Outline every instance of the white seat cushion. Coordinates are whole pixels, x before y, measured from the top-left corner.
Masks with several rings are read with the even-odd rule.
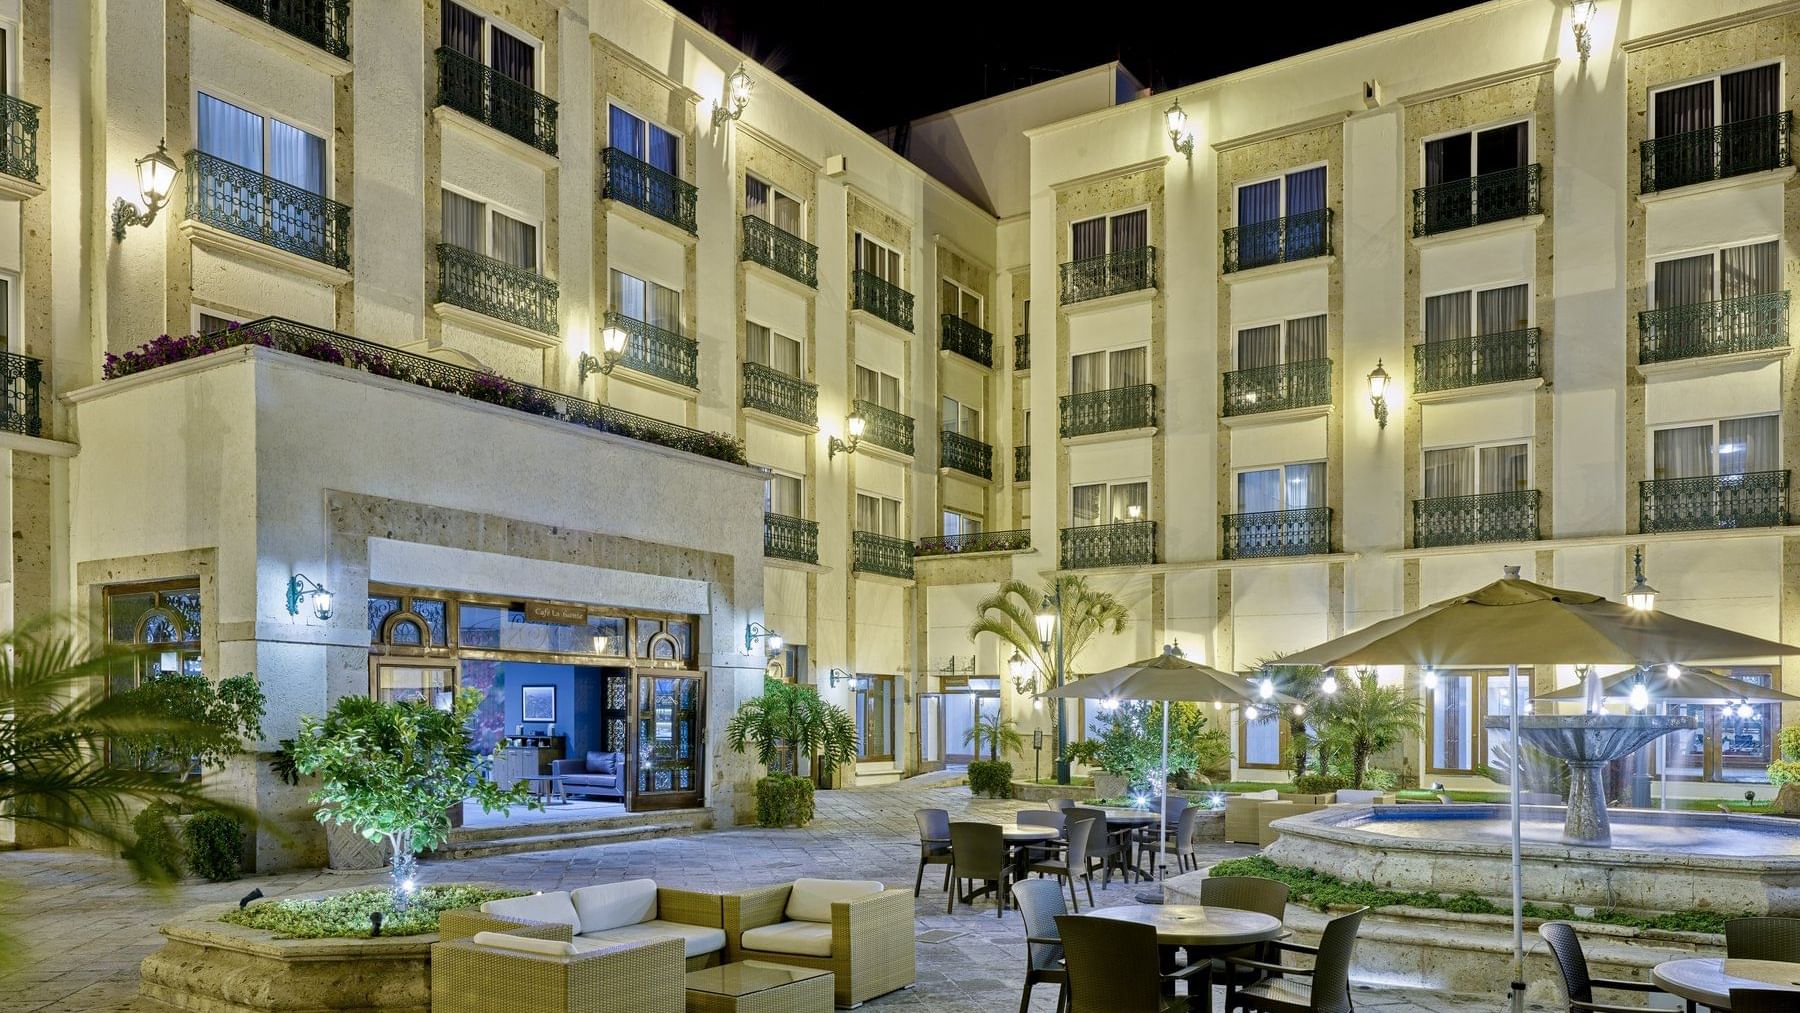
[[[744,949],[762,952],[827,957],[832,956],[832,929],[829,924],[810,921],[787,921],[744,931],[741,938],[741,945]]]
[[[879,881],[833,880],[801,878],[794,882],[785,910],[785,915],[789,920],[828,923],[832,920],[831,903],[881,893],[886,887]]]
[[[1366,804],[1375,802],[1379,797],[1381,793],[1375,790],[1355,789],[1341,789],[1336,793],[1337,803]]]
[[[472,941],[477,945],[499,949],[550,956],[570,956],[579,952],[579,948],[569,942],[533,938],[501,933],[484,931],[474,934]]]
[[[614,883],[600,884],[577,889],[569,895],[581,925],[575,931],[581,935],[654,920],[658,913],[657,885],[653,879],[638,879]]]
[[[652,920],[580,935],[576,940],[577,945],[590,949],[596,944],[607,946],[641,942],[649,939],[677,937],[684,941],[685,957],[693,957],[724,950],[726,939],[723,929],[661,920]]]
[[[569,925],[572,933],[581,932],[580,920],[567,892],[557,891],[521,897],[486,901],[479,907],[482,913],[546,923],[561,923]]]
[[[1245,800],[1266,801],[1277,801],[1280,793],[1275,788],[1263,791],[1242,793],[1237,797]]]

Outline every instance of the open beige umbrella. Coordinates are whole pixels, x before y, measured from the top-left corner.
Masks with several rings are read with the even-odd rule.
[[[1708,669],[1679,666],[1680,675],[1672,680],[1658,669],[1645,675],[1644,684],[1653,701],[1716,704],[1746,702],[1781,703],[1800,702],[1800,696],[1733,678]],[[1603,677],[1601,682],[1606,698],[1625,699],[1629,697],[1640,672],[1634,668]],[[1578,683],[1532,698],[1541,701],[1581,701],[1584,697],[1584,687]]]

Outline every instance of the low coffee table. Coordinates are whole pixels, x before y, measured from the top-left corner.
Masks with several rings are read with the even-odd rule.
[[[565,805],[569,802],[560,774],[526,774],[520,778],[527,782],[538,799],[547,806]]]
[[[686,1013],[832,1013],[834,1002],[834,977],[831,972],[755,960],[748,960],[691,971],[686,976]]]

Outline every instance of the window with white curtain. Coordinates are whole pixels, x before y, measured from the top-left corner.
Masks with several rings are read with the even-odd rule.
[[[1530,163],[1529,122],[1522,121],[1428,140],[1424,143],[1425,182],[1428,187],[1489,173],[1519,168]]]
[[[1434,771],[1469,771],[1473,765],[1475,732],[1474,727],[1474,675],[1465,673],[1440,672],[1438,688],[1429,692],[1430,701],[1427,710],[1427,733],[1430,744],[1429,770]]]
[[[1656,429],[1652,435],[1652,479],[1666,479],[1745,474],[1780,470],[1779,415],[1763,415]]]
[[[1426,297],[1424,304],[1424,339],[1428,343],[1521,330],[1529,328],[1532,310],[1529,284],[1516,284],[1489,288],[1447,292]]]
[[[442,241],[537,274],[539,267],[538,231],[536,225],[491,207],[486,203],[445,188],[441,193]]]
[[[767,366],[789,376],[798,377],[802,375],[801,341],[775,331],[765,325],[746,321],[748,354],[749,361]]]
[[[746,175],[746,214],[763,220],[792,235],[799,236],[803,230],[803,206],[801,202],[767,182],[752,175]]]
[[[804,517],[804,509],[802,496],[803,484],[800,477],[774,471],[765,482],[765,512],[794,517]]]
[[[940,306],[942,312],[957,317],[979,327],[983,327],[982,301],[980,296],[949,279],[941,279]]]
[[[1070,392],[1074,394],[1142,385],[1150,382],[1147,347],[1139,346],[1131,348],[1080,354],[1071,357],[1071,373]]]
[[[1071,488],[1071,523],[1075,526],[1120,523],[1149,519],[1148,481],[1079,484]]]
[[[875,494],[865,493],[858,491],[856,503],[856,530],[893,537],[902,537],[901,526],[901,501]]]
[[[538,269],[538,258],[537,229],[535,225],[496,210],[491,212],[491,256],[511,266],[536,273]]]
[[[196,95],[196,147],[199,151],[311,193],[325,195],[328,188],[328,162],[325,138],[284,121],[254,112],[200,91]],[[256,216],[263,201],[245,189],[232,203],[243,215]],[[304,222],[295,225],[296,208],[261,208],[261,215],[271,215],[285,226],[305,228]],[[233,186],[229,181],[216,177],[205,184],[214,190]]]
[[[609,145],[670,175],[679,176],[681,169],[681,139],[679,134],[614,104],[609,106],[608,135]]]
[[[855,265],[857,270],[861,270],[897,287],[904,288],[902,257],[899,252],[859,232],[855,236]]]
[[[1236,189],[1237,224],[1242,226],[1320,210],[1325,207],[1326,191],[1326,167],[1322,165],[1288,172],[1278,177],[1239,185]]]
[[[941,426],[943,431],[955,433],[978,440],[984,439],[980,410],[950,397],[941,397]]]
[[[681,333],[681,292],[613,268],[610,273],[611,308],[626,317],[644,322],[672,333]]]
[[[1657,308],[1700,304],[1779,291],[1784,284],[1778,240],[1761,242],[1698,252],[1657,261],[1653,264],[1652,305]]]
[[[1236,368],[1240,370],[1302,362],[1326,358],[1326,315],[1318,314],[1283,321],[1240,328],[1237,333],[1236,350]]]
[[[983,522],[980,516],[964,512],[946,509],[942,513],[942,534],[946,536],[971,535],[980,533],[983,529]]]
[[[1653,137],[1666,137],[1710,128],[1714,126],[1774,115],[1782,109],[1780,63],[1771,63],[1651,91],[1651,125]]]
[[[1531,484],[1529,446],[1524,441],[1500,444],[1461,446],[1431,449],[1424,452],[1423,471],[1424,498],[1430,499],[1528,490]]]
[[[1145,209],[1100,216],[1071,224],[1071,260],[1082,260],[1100,257],[1110,253],[1141,249],[1148,245],[1148,213]]]
[[[1237,513],[1253,513],[1316,508],[1326,505],[1326,462],[1306,462],[1242,470],[1237,473]]]
[[[898,377],[858,364],[855,368],[857,399],[870,402],[892,411],[901,412],[900,382]]]
[[[504,76],[529,88],[535,88],[537,45],[524,35],[495,25],[488,19],[451,0],[445,0],[441,9],[441,44],[490,67]]]

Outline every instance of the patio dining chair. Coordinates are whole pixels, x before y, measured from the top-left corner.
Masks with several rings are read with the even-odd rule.
[[[1063,812],[1076,804],[1075,800],[1067,798],[1054,798],[1049,801],[1049,806],[1053,811]]]
[[[1199,808],[1191,806],[1184,809],[1175,827],[1175,849],[1179,871],[1187,871],[1198,868],[1198,861],[1194,843],[1194,837],[1198,827],[1198,820],[1204,811]]]
[[[1072,807],[1066,811],[1068,821],[1090,820],[1088,845],[1085,858],[1090,869],[1097,861],[1104,873],[1102,887],[1110,883],[1110,868],[1116,867],[1123,871],[1127,855],[1124,843],[1110,832],[1104,810],[1084,807]]]
[[[1055,918],[1069,913],[1056,883],[1043,879],[1021,881],[1013,887],[1014,903],[1021,913],[1026,935],[1027,963],[1019,1013],[1028,1013],[1033,987],[1039,983],[1054,983],[1058,986],[1057,1011],[1062,1011],[1067,997],[1067,968]]]
[[[958,891],[964,882],[981,882],[992,890],[996,903],[996,916],[1002,918],[1008,904],[1009,888],[1013,878],[1013,863],[1009,860],[1001,827],[995,824],[970,822],[953,822],[949,827],[955,861],[953,869],[954,886],[951,890],[947,913],[953,913]]]
[[[1279,921],[1285,921],[1285,911],[1289,896],[1289,886],[1278,881],[1254,876],[1216,876],[1202,880],[1200,901],[1203,906],[1237,909],[1269,915]],[[1254,961],[1277,962],[1278,955],[1270,951],[1266,945],[1258,942],[1211,957],[1213,981],[1221,985],[1233,980],[1241,988],[1269,976],[1265,971],[1252,967],[1232,968],[1227,962],[1228,958],[1235,957]],[[1190,962],[1205,958],[1190,952]]]
[[[950,827],[947,809],[918,809],[915,814],[919,829],[920,859],[915,884],[915,897],[920,895],[924,873],[927,865],[945,865],[944,890],[949,891],[954,862],[950,838]]]
[[[1724,926],[1727,956],[1736,959],[1753,959],[1800,963],[1800,917],[1757,916],[1728,920]]]
[[[1065,813],[1052,810],[1034,810],[1028,809],[1019,811],[1015,820],[1020,826],[1041,826],[1055,829],[1060,837],[1064,834],[1067,818]],[[1026,845],[1025,851],[1031,860],[1036,860],[1050,857],[1061,847],[1057,841]]]
[[[1173,994],[1173,984],[1185,981],[1191,985],[1205,972],[1205,964],[1182,968],[1164,975],[1156,929],[1150,925],[1089,916],[1065,915],[1056,918],[1068,973],[1068,1013],[1174,1013],[1190,1009],[1190,996]]]
[[[1792,1013],[1796,1005],[1795,993],[1789,990],[1773,989],[1754,989],[1734,988],[1729,991],[1731,1013]]]
[[[1088,844],[1091,839],[1091,820],[1076,820],[1069,823],[1067,848],[1061,858],[1047,857],[1031,864],[1026,871],[1040,875],[1055,877],[1067,886],[1074,911],[1079,914],[1079,906],[1075,889],[1075,880],[1078,876],[1084,881],[1091,907],[1094,903],[1091,875],[1088,871],[1086,855]]]
[[[1653,983],[1614,979],[1591,978],[1583,948],[1578,935],[1570,924],[1565,922],[1545,922],[1538,931],[1548,945],[1560,973],[1567,998],[1569,1013],[1625,1013],[1629,1010],[1642,1010],[1642,1005],[1611,1005],[1594,1002],[1593,992],[1596,988],[1645,993],[1657,993],[1662,991]]]
[[[1353,1013],[1349,975],[1356,939],[1366,907],[1330,919],[1323,928],[1317,947],[1277,940],[1265,944],[1268,961],[1228,957],[1224,1013]],[[1311,968],[1279,963],[1281,951],[1313,956]],[[1262,972],[1268,976],[1244,988],[1235,983],[1245,970]],[[1294,979],[1305,979],[1305,987]]]

